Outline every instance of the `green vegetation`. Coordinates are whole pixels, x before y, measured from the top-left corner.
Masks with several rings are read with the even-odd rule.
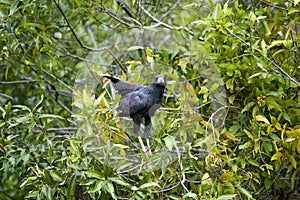
[[[0,4],[0,171],[0,199],[207,199],[299,199],[300,176],[300,72],[300,0],[224,1],[153,1],[115,0],[107,1],[59,0],[19,1],[2,0]],[[176,101],[165,98],[162,108],[154,116],[151,145],[154,155],[148,160],[139,148],[137,138],[131,134],[133,124],[116,116],[115,108],[120,97],[111,90],[109,81],[103,78],[102,74],[111,74],[139,84],[150,84],[155,75],[162,74],[167,77],[169,92],[177,95]]]

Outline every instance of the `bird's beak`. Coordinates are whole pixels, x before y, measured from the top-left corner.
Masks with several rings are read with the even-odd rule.
[[[165,84],[165,80],[164,77],[158,77],[157,82],[159,84]]]

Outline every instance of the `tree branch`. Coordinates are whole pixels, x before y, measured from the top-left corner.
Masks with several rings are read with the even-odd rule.
[[[162,26],[168,29],[173,30],[182,30],[182,29],[188,33],[189,35],[193,36],[196,34],[192,31],[191,31],[186,27],[182,26],[178,27],[167,24],[163,22],[156,18],[152,15],[143,7],[139,1],[138,0],[138,5],[141,10],[151,19],[156,22],[158,23],[151,26],[150,27],[154,28],[160,26]],[[203,41],[205,40],[201,37],[197,38],[201,41]]]
[[[78,36],[77,35],[75,31],[71,25],[63,11],[56,0],[54,0],[55,5],[56,5],[63,17],[67,24],[67,25],[71,31],[76,40],[82,48],[83,48],[90,51],[102,51],[106,50],[106,47],[98,48],[93,48],[89,47],[82,43]]]
[[[130,9],[130,8],[126,3],[121,0],[117,0],[117,4],[123,9],[128,16],[134,19],[136,19],[136,18]]]
[[[21,84],[25,84],[30,83],[37,82],[37,80],[19,80],[17,81],[0,81],[0,85],[10,85]]]
[[[228,28],[224,27],[227,32],[231,35],[238,39],[239,40],[244,44],[249,47],[254,51],[256,51],[269,62],[274,66],[284,75],[290,80],[295,83],[298,87],[300,87],[300,83],[295,79],[293,78],[285,71],[274,61],[262,53],[258,51],[254,48],[248,43],[244,40],[235,34],[230,30]]]

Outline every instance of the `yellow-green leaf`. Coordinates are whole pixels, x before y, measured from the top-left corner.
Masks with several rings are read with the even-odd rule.
[[[212,92],[216,90],[217,88],[218,90],[219,84],[217,83],[215,83],[211,86],[210,91],[211,92]]]
[[[297,146],[297,150],[300,155],[300,138],[298,138]]]
[[[282,153],[278,151],[279,152],[277,152],[272,156],[271,161],[276,160],[280,160],[281,156],[282,158]]]
[[[296,169],[297,165],[296,161],[293,155],[289,155],[289,153],[287,156],[293,167]]]
[[[270,124],[269,120],[264,116],[260,115],[256,115],[258,116],[255,116],[255,120],[258,121],[265,122],[263,123]]]
[[[148,63],[152,63],[154,59],[153,60],[153,56],[148,56],[147,54],[147,58],[146,58]]]
[[[226,130],[225,135],[228,139],[235,141],[238,141],[239,139],[235,137],[236,136],[231,133],[227,131]]]
[[[284,141],[287,142],[292,142],[296,140],[296,138],[288,138]]]
[[[190,83],[187,83],[187,89],[189,93],[193,98],[197,98],[196,94],[193,87]]]

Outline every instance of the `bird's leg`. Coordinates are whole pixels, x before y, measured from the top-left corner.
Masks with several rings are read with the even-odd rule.
[[[147,151],[142,139],[140,135],[140,131],[141,117],[137,116],[136,115],[133,119],[134,125],[134,132],[138,137],[138,139],[143,151],[146,153],[146,151]]]
[[[142,136],[138,136],[138,138],[139,142],[142,147],[142,149],[146,154],[147,150],[145,146],[141,137]],[[147,153],[146,155],[148,156]]]
[[[148,156],[151,156],[152,154],[150,144],[149,138],[150,138],[151,122],[151,118],[152,117],[149,116],[145,117],[145,134],[147,146],[147,152]]]

